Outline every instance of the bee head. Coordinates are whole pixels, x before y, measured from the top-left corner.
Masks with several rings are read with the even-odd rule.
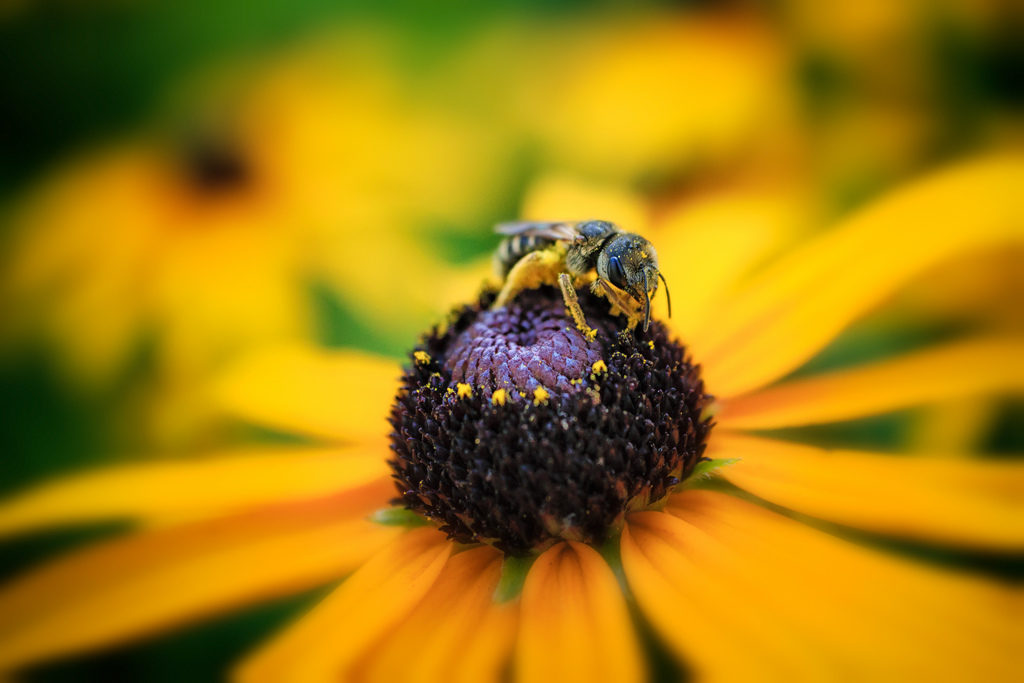
[[[627,293],[635,300],[644,306],[644,318],[643,331],[648,331],[650,319],[650,303],[657,290],[659,278],[665,284],[669,315],[671,318],[671,304],[667,283],[659,270],[656,252],[650,242],[637,234],[623,233],[613,238],[602,251],[598,258],[597,265],[598,276]]]

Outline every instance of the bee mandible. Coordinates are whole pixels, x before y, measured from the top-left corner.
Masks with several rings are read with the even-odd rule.
[[[631,305],[623,292],[643,307],[643,332],[649,329],[651,300],[657,291],[659,279],[664,283],[669,314],[671,318],[671,302],[667,284],[658,267],[657,255],[651,243],[640,235],[623,231],[613,223],[601,219],[575,222],[543,222],[519,221],[498,224],[494,231],[507,236],[498,247],[495,257],[496,268],[506,281],[494,305],[503,305],[519,292],[542,282],[532,271],[547,266],[558,270],[557,278],[567,309],[580,329],[593,337],[594,332],[587,325],[577,299],[574,281],[594,270],[597,274],[591,290],[602,294],[631,318],[631,327],[638,323],[630,313]]]

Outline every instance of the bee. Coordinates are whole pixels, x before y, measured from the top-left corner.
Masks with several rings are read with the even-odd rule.
[[[495,268],[505,280],[505,284],[494,305],[503,305],[520,291],[543,282],[543,275],[538,276],[531,272],[539,269],[557,273],[557,278],[567,309],[580,329],[592,338],[596,333],[587,326],[576,296],[575,281],[595,270],[596,277],[591,290],[602,294],[631,318],[630,328],[639,322],[626,295],[642,307],[644,333],[649,329],[651,300],[657,291],[659,279],[664,283],[669,314],[671,318],[671,303],[667,282],[658,267],[657,254],[649,241],[639,235],[623,231],[613,223],[601,219],[575,222],[512,222],[496,225],[495,232],[506,236],[495,253]]]

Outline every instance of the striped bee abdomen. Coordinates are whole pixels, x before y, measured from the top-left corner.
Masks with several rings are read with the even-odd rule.
[[[555,244],[556,240],[548,237],[523,234],[525,235],[512,235],[502,240],[495,253],[495,267],[501,277],[505,277],[511,269],[522,257],[531,252],[539,250]]]

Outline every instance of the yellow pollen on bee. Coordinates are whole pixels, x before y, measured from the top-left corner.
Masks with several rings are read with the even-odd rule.
[[[606,363],[602,360],[598,360],[592,364],[592,373],[596,375],[604,373],[608,370]]]
[[[492,404],[504,406],[506,403],[508,396],[508,392],[504,389],[499,389],[493,392],[491,399]]]
[[[457,393],[459,398],[468,398],[472,396],[472,388],[470,384],[464,383],[457,383],[456,388]]]
[[[539,406],[543,403],[547,403],[547,402],[551,394],[543,387],[538,387],[533,391],[534,398],[533,402],[535,406]]]
[[[420,350],[416,350],[413,354],[415,362],[422,365],[428,364],[431,360],[430,356],[427,352]]]
[[[492,309],[504,307],[517,295],[521,292],[529,289],[535,289],[546,284],[552,285],[557,284],[559,274],[564,268],[566,248],[564,244],[556,243],[548,247],[531,252],[523,256],[512,268],[507,275],[501,290],[492,305]]]
[[[648,343],[650,349],[654,351],[655,345],[653,341],[653,340],[649,340]]]

